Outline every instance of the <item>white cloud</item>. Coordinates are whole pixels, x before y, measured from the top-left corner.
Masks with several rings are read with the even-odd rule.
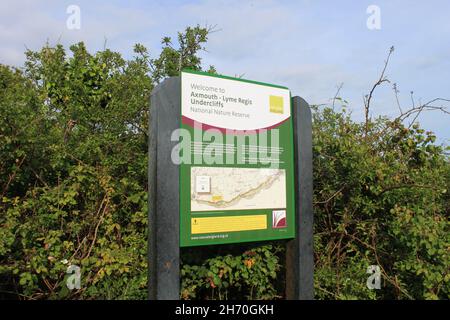
[[[172,1],[154,2],[136,1],[126,2],[60,1],[2,0],[0,4],[0,63],[19,65],[23,62],[25,46],[32,49],[39,49],[48,39],[52,45],[58,41],[66,45],[83,40],[91,51],[102,49],[106,37],[108,48],[119,51],[129,58],[133,43],[140,42],[147,46],[153,54],[159,50],[161,36],[174,35],[188,26],[199,24],[217,25],[219,31],[210,35],[207,47],[208,53],[202,54],[205,65],[214,64],[219,72],[230,75],[242,75],[247,78],[286,85],[291,88],[293,94],[300,94],[312,103],[324,103],[334,96],[337,84],[345,82],[340,94],[354,106],[355,118],[361,119],[362,113],[361,107],[363,94],[368,92],[379,74],[388,49],[392,45],[396,46],[388,71],[389,79],[398,83],[401,90],[401,99],[408,102],[410,89],[416,91],[419,96],[431,98],[448,94],[450,67],[448,60],[450,49],[449,43],[444,41],[449,36],[450,26],[447,22],[448,2],[440,1],[432,8],[424,4],[406,2],[391,2],[380,0],[378,4],[382,11],[382,30],[369,32],[366,27],[366,5],[350,1],[320,3],[313,1],[273,1],[269,0],[247,1],[240,0],[220,1],[195,1],[180,3]],[[374,114],[393,113],[396,108],[391,86],[387,85],[377,91],[373,104]],[[72,3],[81,7],[81,30],[70,31],[66,27],[66,7]],[[448,126],[440,125],[438,134],[449,137]],[[430,128],[434,126],[432,118],[427,116],[424,120],[424,125]],[[448,121],[448,117],[440,117],[437,121]],[[432,19],[423,19],[424,14]]]
[[[69,16],[66,12],[67,5],[61,3],[49,2],[37,4],[31,1],[11,1],[8,5],[3,1],[0,8],[0,41],[2,48],[1,63],[17,65],[24,61],[24,47],[36,50],[42,47],[48,40],[50,44],[61,43],[66,46],[83,40],[93,51],[103,48],[105,37],[115,48],[120,49],[124,43],[128,46],[125,50],[131,50],[136,38],[142,36],[142,31],[154,28],[155,23],[151,16],[138,8],[123,8],[106,3],[100,4],[81,1],[79,5],[81,12],[81,30],[69,30],[66,26],[66,21]]]

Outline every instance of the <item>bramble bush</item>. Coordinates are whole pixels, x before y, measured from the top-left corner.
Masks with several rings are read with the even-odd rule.
[[[70,47],[71,54],[67,54],[63,46],[46,46],[37,52],[27,51],[25,65],[22,69],[5,66],[0,66],[0,213],[0,275],[2,296],[32,299],[74,298],[79,299],[107,298],[112,299],[145,298],[147,294],[147,224],[148,102],[152,87],[162,79],[176,75],[181,67],[199,68],[200,59],[196,55],[207,35],[206,28],[188,28],[178,36],[179,48],[174,49],[169,38],[164,38],[162,52],[158,58],[152,59],[144,46],[136,44],[133,59],[124,60],[119,53],[106,50],[90,54],[82,42]],[[69,264],[81,265],[82,285],[81,290],[69,291],[66,287],[66,270]]]
[[[315,248],[315,286],[317,299],[448,299],[450,294],[450,260],[449,205],[450,165],[443,147],[433,144],[436,138],[432,132],[426,132],[416,123],[406,126],[397,119],[392,120],[382,117],[370,122],[367,133],[365,124],[353,122],[345,109],[338,113],[329,108],[320,110],[316,106],[314,114],[314,176],[315,222],[314,226]],[[383,282],[381,290],[369,290],[366,286],[366,268],[371,265],[378,265],[381,269]]]
[[[166,77],[178,75],[182,68],[201,70],[200,54],[210,30],[196,26],[178,34],[176,45],[167,37],[163,38],[160,55],[154,59],[143,45],[136,44],[133,58],[126,60],[118,53],[107,49],[91,54],[81,42],[70,47],[70,54],[60,45],[46,45],[39,51],[27,51],[23,68],[0,66],[0,297],[12,299],[145,299],[147,294],[147,171],[148,156],[148,103],[151,90]],[[315,239],[315,291],[317,299],[449,299],[449,279],[449,207],[450,167],[445,148],[435,144],[435,135],[421,129],[417,123],[410,126],[398,119],[378,118],[363,124],[352,121],[344,105],[338,112],[329,107],[313,107]],[[182,249],[182,276],[180,298],[185,299],[276,299],[284,297],[284,242],[265,243]],[[369,290],[366,286],[368,265],[380,265],[384,281],[381,290]],[[81,289],[70,291],[66,286],[68,264],[81,266]]]

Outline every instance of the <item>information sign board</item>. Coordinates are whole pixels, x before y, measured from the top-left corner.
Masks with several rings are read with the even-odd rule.
[[[173,150],[172,159],[179,164],[180,220],[180,247],[191,246],[293,238],[295,234],[294,167],[293,133],[290,90],[285,87],[246,80],[191,71],[183,71],[181,77],[181,128],[171,137],[179,143]]]

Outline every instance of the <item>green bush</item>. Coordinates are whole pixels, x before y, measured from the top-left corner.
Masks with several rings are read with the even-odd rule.
[[[390,120],[382,117],[369,122],[368,133],[364,124],[353,122],[345,111],[337,113],[330,108],[320,110],[316,107],[314,111],[314,142],[315,258],[316,262],[315,285],[317,298],[329,299],[448,299],[450,292],[449,279],[450,251],[449,206],[450,165],[443,147],[434,145],[435,137],[431,132],[425,132],[416,124],[407,127],[396,119]],[[366,268],[371,265],[380,265],[384,282],[380,290],[369,290],[366,286]]]
[[[214,246],[210,248],[198,248],[184,249],[182,253],[183,262],[181,270],[182,282],[181,299],[255,299],[264,300],[280,298],[278,291],[277,282],[280,278],[282,268],[279,255],[283,248],[278,244],[265,244],[260,246],[244,245],[234,245]]]
[[[68,298],[75,299],[144,299],[147,295],[147,224],[148,103],[151,90],[161,79],[179,74],[179,68],[187,67],[199,70],[200,59],[196,55],[206,40],[207,30],[199,27],[189,28],[178,36],[179,48],[173,49],[169,38],[164,38],[162,51],[159,57],[151,59],[145,47],[139,44],[134,47],[135,56],[130,60],[123,59],[119,53],[106,50],[90,54],[82,42],[70,47],[71,54],[67,54],[63,46],[46,46],[37,52],[27,51],[24,69],[0,65],[0,296],[9,298],[46,299]],[[69,264],[81,266],[81,290],[69,291],[65,285],[67,277],[66,270]]]

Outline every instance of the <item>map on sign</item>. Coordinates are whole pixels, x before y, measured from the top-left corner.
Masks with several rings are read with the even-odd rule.
[[[284,169],[250,168],[206,167],[191,167],[191,211],[243,210],[255,209],[282,208],[286,208],[286,174]]]

